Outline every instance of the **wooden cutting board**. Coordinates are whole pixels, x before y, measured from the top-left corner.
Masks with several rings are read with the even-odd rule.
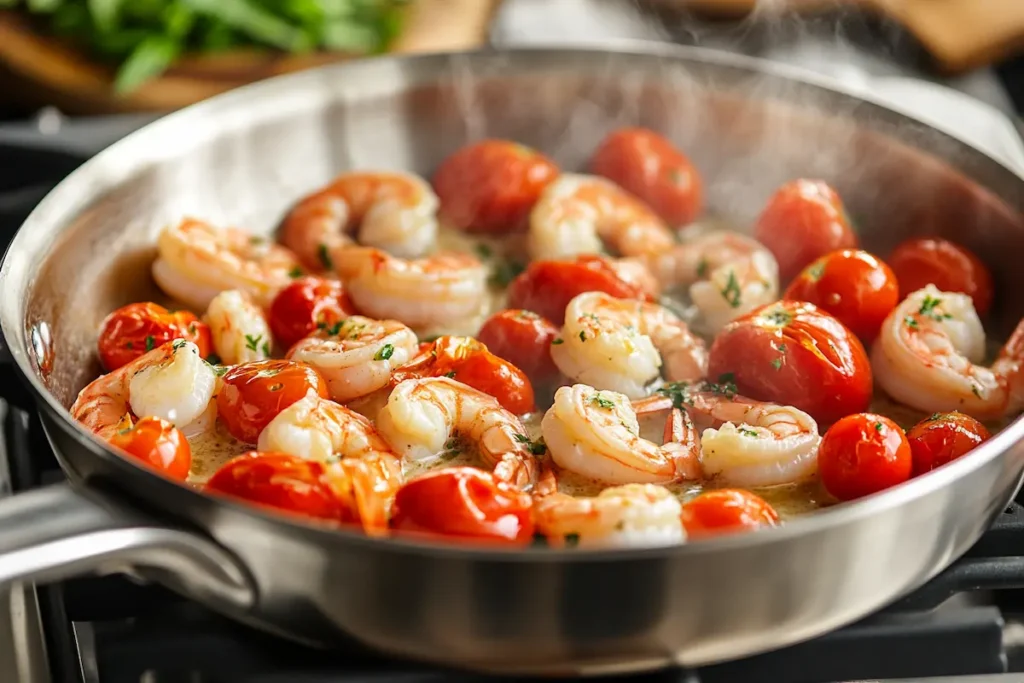
[[[177,109],[214,95],[266,77],[352,58],[343,54],[329,53],[295,56],[253,51],[236,51],[214,56],[184,58],[161,77],[147,83],[127,96],[117,96],[112,87],[113,70],[108,66],[91,61],[88,56],[59,41],[33,32],[23,16],[13,12],[0,12],[0,96],[31,106],[51,104],[70,114],[104,114]],[[401,54],[472,49],[485,43],[489,23],[501,0],[414,0],[404,30],[390,51]]]
[[[737,16],[749,14],[757,5],[758,11],[769,15],[787,10],[806,12],[833,11],[844,4],[885,15],[899,22],[914,35],[934,58],[938,68],[947,73],[957,73],[996,62],[1024,49],[1024,0],[644,0],[648,3],[710,14]]]

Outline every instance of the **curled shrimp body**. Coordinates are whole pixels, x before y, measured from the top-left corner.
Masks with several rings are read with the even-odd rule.
[[[645,483],[662,484],[697,478],[699,474],[700,448],[693,425],[684,412],[673,409],[665,430],[665,443],[660,445],[641,437],[637,414],[626,396],[610,391],[599,391],[589,386],[577,384],[557,389],[552,406],[542,418],[542,434],[553,461],[561,468],[592,479],[612,484]]]
[[[445,252],[414,260],[397,258],[377,249],[358,247],[350,247],[335,251],[332,256],[334,268],[344,283],[351,299],[361,312],[376,318],[398,320],[414,328],[420,328],[436,323],[462,320],[478,314],[486,299],[487,269],[479,260],[468,254]]]
[[[668,249],[676,244],[672,233],[665,223],[645,204],[610,181],[594,176],[578,174],[563,174],[546,186],[529,217],[528,248],[533,259],[554,259],[611,251],[624,256],[634,256],[648,252]]]
[[[248,294],[239,290],[226,290],[214,297],[207,309],[205,320],[211,331],[214,349],[224,364],[233,365],[262,360],[270,358],[273,342],[268,322],[262,309],[256,305]]]
[[[663,487],[650,484],[631,484],[606,489],[596,496],[579,498],[557,493],[535,499],[534,514],[536,530],[547,538],[549,546],[560,547],[570,545],[587,548],[625,548],[656,547],[680,544],[687,539],[681,520],[681,505],[674,495]]]
[[[931,284],[906,297],[887,317],[873,346],[871,355],[873,375],[881,388],[895,400],[925,412],[960,411],[982,420],[999,418],[1020,410],[1024,405],[1024,379],[1020,366],[1024,358],[1024,325],[1018,327],[991,367],[980,366],[984,356],[985,336],[981,322],[968,295],[941,291]]]
[[[660,376],[663,365],[666,378],[672,381],[692,381],[704,378],[707,369],[708,355],[703,341],[691,332],[685,323],[669,310],[657,304],[615,298],[600,292],[585,292],[572,299],[566,309],[565,321],[559,341],[551,346],[551,356],[558,368],[571,379],[598,388],[619,392],[631,398],[647,396],[649,384]]]
[[[404,459],[414,461],[429,461],[454,448],[465,447],[476,451],[483,462],[493,469],[495,478],[523,489],[529,488],[536,482],[539,468],[524,427],[518,417],[501,407],[495,398],[448,378],[407,379],[396,386],[376,420],[378,431]]]
[[[369,536],[387,536],[391,506],[397,493],[403,482],[400,459],[388,452],[378,451],[361,457],[333,460],[325,464],[324,476],[332,491],[361,524],[363,529]]]
[[[280,236],[281,242],[298,256],[306,267],[315,270],[326,267],[324,255],[352,243],[346,233],[358,228],[357,239],[359,243],[385,250],[397,256],[409,258],[423,255],[433,248],[436,241],[438,228],[436,217],[439,201],[428,183],[415,175],[397,172],[354,172],[340,175],[327,186],[303,199],[291,210],[283,223]]]
[[[249,293],[259,306],[269,306],[275,294],[290,283],[298,263],[291,251],[269,241],[232,228],[220,229],[198,220],[186,219],[178,224],[164,228],[158,239],[158,256],[152,267],[152,274],[156,282],[165,293],[196,310],[205,310],[216,295],[225,290],[237,289]]]
[[[367,395],[387,385],[390,381],[393,369],[405,363],[418,352],[418,338],[408,327],[394,320],[376,320],[360,316],[352,316],[336,324],[322,329],[296,343],[285,358],[306,363],[316,368],[327,381],[331,398],[339,402],[347,402]]]

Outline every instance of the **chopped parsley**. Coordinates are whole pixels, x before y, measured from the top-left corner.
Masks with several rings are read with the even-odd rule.
[[[741,435],[749,437],[756,438],[759,436],[757,432],[753,430],[743,427],[739,427],[738,431]]]
[[[877,432],[881,433],[883,430],[883,425],[881,422],[877,422],[874,424],[874,428]]]
[[[709,261],[705,258],[701,258],[698,263],[696,272],[698,277],[702,279],[706,277],[709,269]]]
[[[564,540],[567,547],[574,547],[578,546],[580,538],[579,533],[570,533],[564,535]]]
[[[610,399],[604,397],[598,392],[591,398],[591,402],[601,408],[606,409],[613,409],[616,405],[614,401]]]
[[[734,272],[730,270],[726,286],[721,292],[722,296],[726,299],[727,303],[733,308],[739,307],[741,303],[741,291],[736,277]]]
[[[739,391],[735,382],[735,378],[734,373],[724,373],[718,377],[717,383],[708,382],[705,386],[705,390],[718,394],[726,398],[732,398],[736,396]]]
[[[780,370],[783,364],[783,357],[774,358],[771,362],[772,367],[776,370]]]
[[[172,348],[175,352],[188,342],[184,339],[176,339],[172,344]]]
[[[145,351],[148,352],[154,349],[155,343],[155,339],[153,335],[149,335],[145,337]]]
[[[484,244],[476,244],[475,250],[478,255],[481,259],[490,259],[493,255],[493,251],[488,245]]]
[[[908,315],[904,317],[904,322],[907,327],[911,329],[918,329],[918,322],[912,315]]]
[[[581,342],[585,342],[586,340],[586,336],[585,331],[581,330],[579,334],[579,338]]]
[[[940,321],[947,319],[951,319],[953,316],[947,313],[942,313],[936,310],[942,303],[941,299],[926,295],[918,311],[918,314],[932,318],[933,320]]]
[[[296,266],[291,269],[288,274],[290,278],[295,279],[300,277],[304,274],[300,267]]]
[[[674,408],[680,409],[687,405],[692,405],[692,400],[689,395],[689,384],[686,382],[671,382],[664,385],[655,392],[671,399]]]
[[[207,356],[205,360],[212,365],[220,365],[222,362],[221,358],[215,353],[211,353],[211,354]]]
[[[374,360],[379,361],[383,361],[387,360],[391,358],[395,350],[392,344],[389,343],[382,346],[374,356]]]
[[[547,448],[543,438],[533,442],[527,435],[517,433],[513,436],[517,442],[527,445],[528,448],[533,455],[542,455],[546,452]]]
[[[943,413],[933,413],[928,419],[927,417],[927,421],[935,421],[943,417]]]
[[[188,329],[189,334],[195,335],[197,331],[197,329],[195,323],[190,323],[187,329]]]
[[[561,338],[556,338],[552,340],[551,345],[559,345],[564,344],[564,340]]]
[[[324,268],[328,270],[333,270],[333,264],[327,245],[323,243],[318,245],[317,255]]]
[[[246,348],[254,352],[258,351],[261,343],[263,339],[263,335],[249,335],[245,335],[246,343]]]
[[[337,336],[342,328],[345,320],[342,320],[330,325],[323,321],[317,323],[317,327],[329,336]]]
[[[444,374],[445,379],[446,378],[454,378],[456,375],[456,371],[451,371]]]
[[[981,394],[980,389],[977,385],[972,383],[972,392],[978,399],[982,398]]]
[[[512,261],[501,261],[496,263],[492,272],[490,280],[493,285],[502,288],[506,287],[526,268],[523,264]]]

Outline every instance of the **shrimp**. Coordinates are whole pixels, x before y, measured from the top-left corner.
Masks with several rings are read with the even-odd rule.
[[[602,253],[605,249],[627,257],[669,249],[675,245],[673,234],[666,224],[643,202],[608,180],[596,176],[577,174],[563,174],[546,186],[530,214],[527,241],[530,254],[533,259],[559,259],[583,254]]]
[[[205,316],[205,321],[210,328],[215,351],[224,364],[232,365],[268,359],[271,355],[273,341],[268,322],[262,309],[255,304],[246,292],[238,290],[227,290],[216,295],[210,303]]]
[[[354,172],[340,175],[324,188],[301,200],[289,213],[282,225],[280,237],[282,243],[296,254],[307,268],[315,270],[329,267],[325,257],[337,248],[351,245],[352,241],[345,233],[358,227],[358,241],[362,244],[382,249],[400,257],[410,258],[424,255],[435,245],[438,229],[436,214],[440,201],[426,181],[412,174],[396,172]]]
[[[367,534],[373,536],[387,536],[391,505],[398,490],[403,482],[400,460],[393,454],[381,451],[356,458],[333,459],[325,464],[324,477],[333,492],[360,523]]]
[[[415,333],[403,324],[393,320],[375,320],[360,316],[352,316],[342,321],[322,329],[298,342],[288,352],[285,358],[306,363],[316,368],[327,381],[331,398],[339,402],[347,402],[367,395],[387,385],[391,379],[393,369],[407,362],[418,350],[418,341]]]
[[[588,548],[623,548],[656,547],[680,544],[687,539],[681,519],[682,507],[677,498],[664,487],[648,484],[630,484],[606,489],[596,496],[580,498],[558,493],[534,499],[534,518],[537,531],[547,538],[549,545],[556,547],[574,546]]]
[[[684,322],[666,308],[657,304],[615,298],[600,292],[585,292],[572,299],[566,309],[565,321],[560,338],[550,347],[552,358],[560,371],[572,379],[598,388],[619,392],[631,398],[640,398],[647,395],[648,385],[659,377],[664,363],[666,377],[671,381],[693,381],[705,377],[709,355],[702,340],[692,333]]]
[[[693,424],[685,413],[672,407],[670,402],[667,406],[640,407],[642,413],[667,407],[672,411],[666,427],[662,446],[641,437],[637,414],[625,395],[610,391],[600,391],[582,383],[556,390],[553,405],[542,418],[542,435],[553,460],[561,468],[592,479],[612,484],[648,483],[653,484],[666,484],[700,477],[700,447]]]
[[[216,295],[225,290],[237,289],[249,293],[258,305],[267,307],[278,291],[289,284],[299,265],[293,254],[284,247],[234,228],[219,229],[199,220],[187,218],[176,225],[165,227],[158,239],[158,256],[152,267],[152,274],[156,282],[165,293],[195,310],[205,310]]]
[[[415,462],[430,462],[459,447],[475,450],[486,465],[492,468],[496,479],[526,490],[537,481],[539,466],[525,428],[517,416],[501,407],[497,399],[449,378],[422,378],[403,381],[396,386],[377,418],[377,427],[381,434],[404,459]]]
[[[349,247],[332,252],[333,266],[345,285],[351,299],[359,310],[372,317],[397,319],[413,328],[422,328],[435,323],[462,320],[478,314],[485,303],[487,270],[479,260],[469,254],[441,252],[422,259],[408,260],[391,256],[381,250],[363,247]]]
[[[198,421],[206,420],[217,388],[218,378],[213,368],[203,361],[196,345],[183,339],[176,339],[152,350],[129,363],[93,381],[80,392],[71,408],[72,417],[103,439],[108,439],[134,417],[157,416],[193,434],[197,430],[188,428]]]
[[[687,285],[690,298],[702,315],[704,323],[709,332],[716,333],[727,323],[763,305],[777,301],[779,293],[779,268],[774,256],[762,245],[751,238],[730,231],[714,231],[664,251],[652,251],[639,257],[665,289]]]
[[[1024,360],[1024,324],[1019,325],[990,368],[982,366],[985,347],[985,333],[969,295],[941,291],[933,285],[928,285],[906,297],[887,317],[873,346],[871,355],[873,374],[879,386],[895,400],[924,412],[946,412],[957,410],[981,420],[997,419],[1024,409],[1024,375],[1021,371]]]
[[[605,260],[618,277],[623,281],[634,286],[655,299],[661,294],[661,287],[660,283],[648,267],[645,260],[641,257],[627,257],[615,258],[605,257]]]

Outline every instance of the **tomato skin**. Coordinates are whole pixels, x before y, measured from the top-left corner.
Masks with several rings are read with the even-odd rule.
[[[772,506],[762,498],[748,491],[737,489],[718,489],[705,492],[686,502],[682,507],[682,522],[689,539],[704,538],[721,534],[755,530],[762,527],[772,527],[779,524],[779,516]]]
[[[828,254],[818,259],[802,271],[790,284],[784,295],[785,299],[809,302],[834,316],[866,343],[876,337],[884,320],[900,301],[899,288],[895,274],[885,263],[865,251],[857,250],[840,250]]]
[[[527,225],[528,215],[546,185],[558,175],[559,169],[553,162],[539,152],[514,142],[502,140],[486,140],[462,147],[446,159],[439,167],[433,176],[433,187],[440,200],[440,215],[455,228],[469,232],[502,233],[524,229]]]
[[[636,283],[627,282],[620,277],[607,259],[598,256],[584,255],[571,260],[542,260],[532,262],[525,271],[514,279],[508,288],[508,304],[510,308],[529,310],[559,326],[564,323],[565,309],[574,297],[584,292],[597,291],[619,298],[649,301],[653,298]]]
[[[131,303],[116,310],[107,316],[102,323],[98,341],[98,350],[103,365],[107,371],[112,371],[125,365],[149,351],[177,338],[183,338],[196,344],[202,357],[207,358],[212,350],[212,339],[209,327],[189,311],[169,311],[164,307],[151,302]]]
[[[772,252],[778,262],[781,282],[787,283],[814,260],[832,251],[857,248],[858,241],[837,193],[823,181],[799,179],[781,186],[771,198],[755,224],[754,237]]]
[[[818,452],[818,466],[821,480],[827,491],[839,500],[848,501],[875,493],[907,481],[911,477],[912,465],[911,447],[903,430],[889,418],[871,413],[860,413],[845,417],[831,426],[822,439]]]
[[[666,138],[651,130],[640,128],[623,128],[610,133],[600,145],[591,160],[591,172],[609,179],[645,202],[670,226],[679,227],[689,224],[699,215],[702,207],[702,181],[692,163]]]
[[[397,492],[392,509],[391,528],[397,531],[438,535],[463,539],[524,546],[531,542],[534,530],[531,496],[494,479],[491,474],[472,467],[452,467],[433,471],[404,484]]]
[[[716,378],[724,374],[732,374],[739,393],[750,398],[796,407],[808,413],[819,423],[827,425],[849,414],[866,410],[871,400],[873,384],[870,362],[860,341],[834,317],[809,303],[783,300],[760,308],[727,324],[712,343],[709,360],[709,377]]]
[[[921,421],[907,432],[907,438],[911,449],[913,464],[912,470],[913,476],[918,476],[953,461],[977,447],[991,436],[986,427],[970,416],[955,411],[949,413],[937,414]]]
[[[185,435],[171,423],[157,417],[151,416],[139,419],[133,426],[115,433],[108,441],[114,446],[162,473],[170,477],[181,480],[187,479],[191,465],[191,447]]]
[[[295,280],[277,294],[269,309],[268,321],[275,340],[284,348],[289,348],[297,342],[315,332],[321,325],[329,327],[357,312],[340,281],[314,276],[306,276]]]
[[[237,439],[246,443],[255,444],[262,429],[283,410],[304,397],[309,389],[313,389],[323,398],[329,398],[326,382],[315,369],[305,363],[283,360],[266,360],[247,363],[230,368],[223,377],[222,387],[217,396],[218,417],[223,420],[229,432]]]
[[[559,334],[559,329],[545,319],[529,311],[518,309],[508,309],[494,314],[483,324],[476,338],[487,347],[491,352],[525,372],[533,383],[546,382],[558,376],[559,372],[550,355],[550,344]]]
[[[979,315],[983,316],[991,309],[994,287],[992,274],[977,255],[963,247],[947,240],[936,238],[909,239],[897,246],[888,258],[888,263],[899,279],[901,299],[929,284],[934,284],[938,289],[948,292],[961,292],[970,295]]]
[[[324,476],[324,466],[319,462],[283,453],[251,451],[230,460],[218,469],[205,485],[205,491],[223,494],[277,510],[310,517],[346,522],[352,521],[350,512],[334,493]]]

